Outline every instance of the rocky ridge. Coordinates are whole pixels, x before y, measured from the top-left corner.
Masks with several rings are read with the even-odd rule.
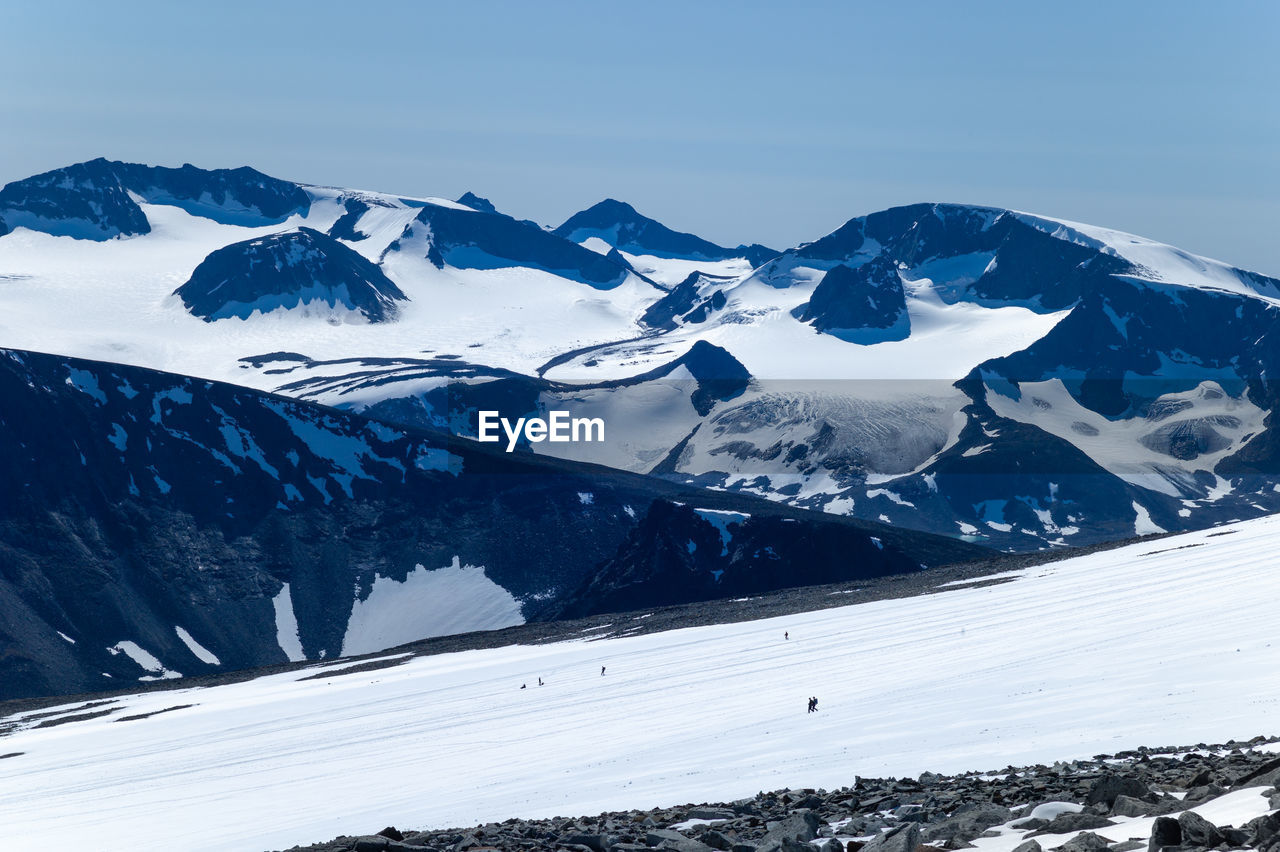
[[[679,852],[933,852],[974,847],[976,839],[1004,836],[1014,852],[1135,852],[1192,852],[1239,849],[1280,850],[1280,755],[1272,746],[1280,737],[1259,736],[1245,742],[1177,747],[1142,748],[1081,760],[948,776],[926,772],[917,778],[853,779],[853,785],[835,790],[805,789],[765,792],[733,802],[693,804],[573,818],[518,819],[472,827],[414,832],[388,827],[373,835],[344,837],[307,847],[294,847],[293,852],[484,852],[488,850],[572,850],[576,852],[628,852],[632,850],[675,850]],[[1216,825],[1195,810],[1226,795],[1250,788],[1258,790],[1257,816],[1238,825]]]

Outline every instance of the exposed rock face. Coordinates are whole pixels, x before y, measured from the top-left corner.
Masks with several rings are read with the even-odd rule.
[[[332,237],[306,227],[232,244],[211,253],[194,271],[190,279],[175,291],[190,312],[209,322],[230,318],[246,319],[256,312],[265,314],[277,309],[299,310],[326,318],[358,317],[371,323],[394,320],[397,303],[408,298],[377,266]]]
[[[457,203],[461,204],[479,212],[495,214],[500,213],[489,199],[477,195],[469,191],[457,199]]]
[[[0,210],[10,228],[22,226],[52,234],[99,240],[150,233],[151,225],[133,195],[149,203],[178,206],[193,214],[232,224],[258,225],[281,222],[293,213],[306,211],[311,199],[299,185],[267,176],[251,168],[204,170],[188,164],[177,169],[116,162],[99,158],[10,183],[0,190]]]
[[[902,283],[895,261],[885,255],[881,255],[855,268],[841,264],[828,271],[815,290],[809,302],[797,309],[797,319],[812,324],[816,329],[854,342],[867,343],[904,339],[911,333]]]
[[[657,221],[640,214],[630,204],[612,199],[607,199],[575,214],[554,230],[555,234],[577,243],[592,237],[599,238],[615,248],[632,254],[684,259],[714,261],[745,257],[754,267],[777,255],[778,251],[756,244],[729,248],[720,246],[688,233],[674,231]]]
[[[630,274],[637,274],[619,257],[604,256],[542,229],[535,224],[494,212],[466,210],[432,204],[423,207],[412,224],[407,226],[403,235],[389,246],[387,252],[422,251],[430,262],[439,267],[490,269],[520,266],[543,270],[604,290],[615,288]]]
[[[723,285],[732,279],[694,271],[665,296],[646,309],[639,321],[650,328],[672,329],[683,323],[697,324],[705,322],[710,312],[718,310],[725,306],[726,300],[723,289],[712,289],[718,284]]]
[[[677,595],[687,595],[689,600],[707,600],[773,591],[799,582],[804,585],[836,582],[836,576],[852,567],[861,572],[877,570],[871,566],[882,566],[890,573],[904,573],[920,569],[907,558],[890,558],[868,537],[861,539],[840,533],[827,534],[776,518],[713,513],[670,503],[654,504],[638,527],[621,547],[616,558],[608,561],[556,609],[557,617],[566,618],[672,604]]]
[[[473,595],[506,601],[517,621],[462,627],[481,630],[546,617],[606,564],[625,575],[635,573],[627,554],[647,558],[665,549],[671,533],[648,516],[666,517],[681,502],[748,518],[747,540],[785,560],[806,558],[808,545],[788,528],[812,527],[843,554],[871,547],[869,529],[840,518],[819,518],[809,525],[782,523],[777,513],[798,515],[761,500],[700,492],[639,476],[497,450],[439,433],[400,428],[336,410],[227,385],[137,368],[0,349],[0,495],[0,600],[0,699],[120,688],[143,679],[221,672],[299,658],[335,657],[348,649],[357,602],[368,603],[378,582],[394,590],[443,568],[466,575]],[[924,536],[919,543],[886,529],[872,559],[840,564],[844,580],[962,559],[984,552],[964,544]],[[701,580],[723,563],[721,533],[699,520],[702,554],[679,556],[678,567],[693,572],[687,600],[706,599]],[[457,631],[454,611],[422,620],[422,631],[399,642]],[[643,567],[662,575],[669,570],[661,556]],[[469,600],[458,600],[453,610],[468,612]]]

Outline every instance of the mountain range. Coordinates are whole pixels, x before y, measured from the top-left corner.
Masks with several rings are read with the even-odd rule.
[[[860,216],[797,248],[727,247],[667,227],[620,201],[604,200],[552,228],[509,216],[473,192],[455,201],[292,183],[249,169],[158,168],[99,159],[14,182],[0,189],[0,425],[7,447],[0,490],[0,628],[10,649],[1,672],[7,696],[102,689],[114,682],[373,650],[429,635],[905,571],[1006,551],[1064,548],[1165,531],[1191,530],[1280,510],[1275,428],[1280,281],[1118,231],[994,207],[924,203]],[[525,443],[512,455],[473,441],[480,409],[519,419],[561,409],[606,422],[601,443]]]

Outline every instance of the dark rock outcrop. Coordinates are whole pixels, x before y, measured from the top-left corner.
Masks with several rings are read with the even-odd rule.
[[[756,244],[727,248],[687,233],[675,231],[656,221],[639,213],[630,204],[612,199],[607,199],[575,214],[554,230],[555,234],[577,243],[595,236],[618,249],[632,254],[684,259],[714,261],[744,257],[755,267],[778,255],[778,251]]]
[[[479,212],[498,214],[499,212],[489,199],[477,195],[469,191],[457,199],[457,203],[461,204]]]
[[[258,225],[282,222],[290,215],[308,210],[311,199],[299,185],[267,176],[251,168],[204,170],[186,163],[180,168],[157,167],[97,159],[12,182],[0,190],[0,212],[11,227],[23,226],[56,235],[98,240],[150,233],[151,225],[133,195],[149,203],[178,206],[190,213],[227,224]]]
[[[379,267],[333,238],[306,227],[232,244],[211,253],[193,272],[191,278],[174,292],[191,313],[209,322],[230,318],[248,319],[254,312],[268,313],[277,309],[308,309],[322,316],[340,317],[345,310],[373,323],[395,319],[397,303],[407,298]]]
[[[423,250],[427,259],[439,268],[447,264],[456,268],[492,269],[520,266],[543,270],[604,291],[620,285],[628,274],[637,275],[623,260],[598,254],[531,223],[494,212],[464,210],[428,203],[387,251]]]
[[[1120,796],[1126,796],[1134,798],[1142,798],[1151,794],[1147,786],[1137,779],[1108,773],[1094,782],[1086,799],[1086,805],[1103,804],[1110,808]]]
[[[724,307],[726,300],[723,290],[717,289],[706,296],[701,295],[707,286],[730,281],[727,278],[694,271],[665,296],[647,308],[640,318],[641,323],[650,328],[670,330],[678,326],[677,318],[687,323],[698,323],[705,322],[709,313]]]
[[[824,276],[813,293],[809,302],[797,309],[797,318],[812,325],[818,330],[855,342],[870,343],[904,339],[911,333],[904,292],[896,261],[886,255],[879,256],[855,268],[842,264],[831,268]]]

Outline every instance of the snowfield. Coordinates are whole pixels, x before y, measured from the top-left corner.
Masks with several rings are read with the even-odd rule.
[[[1043,763],[1146,745],[1221,741],[1272,730],[1280,704],[1280,679],[1271,676],[1280,635],[1274,600],[1279,580],[1266,567],[1280,540],[1280,517],[1273,516],[998,575],[1004,582],[986,586],[939,586],[936,593],[756,621],[594,641],[590,638],[416,658],[392,655],[390,668],[371,671],[336,661],[238,684],[119,697],[100,707],[66,706],[63,715],[106,714],[41,729],[50,712],[4,719],[13,729],[1,743],[0,792],[0,847],[47,842],[53,825],[64,837],[92,837],[96,849],[277,849],[397,825],[400,829],[472,825],[483,821],[732,799],[782,787],[851,785],[855,776],[900,776]],[[819,713],[803,712],[809,695],[820,698]]]

